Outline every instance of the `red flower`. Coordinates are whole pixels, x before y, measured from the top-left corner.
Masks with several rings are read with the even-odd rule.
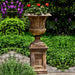
[[[38,4],[37,2],[37,6],[40,6],[39,2]]]
[[[32,5],[28,4],[27,7],[30,7]]]
[[[49,7],[49,3],[45,3],[46,6]]]

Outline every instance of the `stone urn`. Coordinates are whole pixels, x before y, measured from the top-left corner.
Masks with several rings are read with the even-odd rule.
[[[28,16],[30,21],[30,25],[29,32],[33,34],[35,38],[35,40],[31,43],[29,47],[30,51],[30,63],[32,67],[33,67],[35,72],[38,74],[46,74],[47,73],[46,64],[46,50],[49,48],[44,44],[45,43],[41,41],[40,38],[41,36],[40,35],[44,34],[46,31],[45,24],[47,17],[47,16],[51,16],[51,14],[45,14],[39,15],[29,14],[25,14],[25,16]]]

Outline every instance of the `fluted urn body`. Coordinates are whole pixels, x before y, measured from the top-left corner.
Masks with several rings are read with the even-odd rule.
[[[44,34],[46,30],[45,25],[45,23],[47,16],[29,16],[30,24],[30,26],[29,31],[34,35],[39,35]]]

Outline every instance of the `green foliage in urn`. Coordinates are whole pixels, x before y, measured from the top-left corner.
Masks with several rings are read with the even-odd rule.
[[[26,8],[25,13],[30,13],[31,14],[32,13],[38,15],[43,13],[44,14],[49,13],[49,3],[46,3],[42,5],[43,4],[38,3],[36,4],[32,5],[34,4],[30,5],[32,4],[27,4],[27,10]]]

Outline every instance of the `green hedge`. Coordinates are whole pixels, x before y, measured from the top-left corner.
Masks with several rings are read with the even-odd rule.
[[[60,36],[59,34],[59,36],[55,35],[52,35],[48,33],[44,33],[46,34],[42,35],[41,39],[44,43],[45,41],[45,43],[48,47],[47,54],[46,52],[47,58],[47,63],[50,65],[57,67],[59,69],[63,69],[61,70],[68,69],[70,67],[75,65],[75,36],[71,35],[73,36],[69,35],[71,36],[64,35]],[[0,37],[0,54],[4,54],[2,53],[7,52],[10,50],[15,50],[15,51],[27,56],[30,56],[30,53],[29,48],[28,48],[31,42],[34,41],[34,37],[28,32],[27,33],[26,31],[25,36],[21,36],[15,35],[11,37],[10,35]]]
[[[60,68],[63,72],[64,69],[68,69],[70,67],[75,66],[75,36],[69,36],[65,35],[59,36],[61,35],[57,36],[58,35],[54,36],[49,36],[51,35],[46,33],[46,35],[45,35],[40,39],[44,42],[45,42],[48,47],[47,54],[47,62],[48,64],[58,68],[59,70]]]
[[[27,34],[26,36],[15,35],[13,36],[9,35],[1,36],[0,39],[0,55],[9,51],[10,50],[14,50],[18,52],[23,54],[24,55],[29,56],[30,55],[29,48],[28,48],[30,44],[33,40],[34,38]],[[32,40],[31,41],[31,39],[32,39]]]

